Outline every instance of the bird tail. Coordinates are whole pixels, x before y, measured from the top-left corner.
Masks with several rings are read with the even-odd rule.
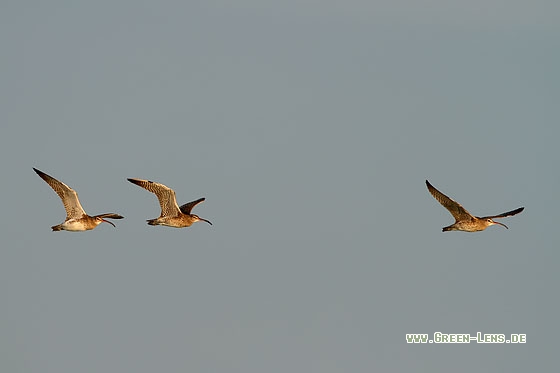
[[[51,227],[52,229],[52,231],[59,231],[63,230],[62,228],[62,224],[58,224],[60,225],[56,225]]]
[[[149,219],[151,220],[147,220],[147,224],[150,225],[154,225],[152,226],[158,225],[156,221],[158,220],[156,219]]]

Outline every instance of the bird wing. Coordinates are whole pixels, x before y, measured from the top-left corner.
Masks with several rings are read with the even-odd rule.
[[[189,215],[194,207],[198,204],[206,200],[204,199],[206,198],[201,198],[194,201],[192,201],[183,205],[179,207],[181,212],[184,214],[185,214]]]
[[[489,218],[491,219],[496,218],[502,218],[512,216],[517,214],[523,211],[524,209],[524,207],[520,207],[520,208],[507,212],[497,215],[491,216],[487,216],[480,219],[484,219]]]
[[[37,169],[33,168],[36,173],[54,190],[61,199],[67,214],[67,219],[80,218],[86,214],[84,210],[79,201],[77,192],[72,189],[65,184],[61,182],[41,171]]]
[[[155,194],[159,201],[161,209],[161,213],[160,217],[169,216],[175,216],[179,215],[180,211],[178,206],[176,200],[175,192],[170,188],[162,184],[146,180],[139,179],[127,178],[128,181],[141,187]]]
[[[426,179],[426,184],[429,191],[432,195],[441,205],[447,209],[456,220],[455,222],[474,218],[468,211],[457,202],[442,193],[434,187]]]
[[[95,215],[94,217],[106,218],[115,219],[123,219],[124,217],[118,214],[114,213],[105,213],[103,214]]]

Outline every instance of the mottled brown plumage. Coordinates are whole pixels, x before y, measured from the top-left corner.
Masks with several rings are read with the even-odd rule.
[[[198,204],[204,201],[206,198],[201,198],[183,205],[179,207],[176,201],[175,192],[170,188],[162,184],[146,180],[141,179],[127,178],[128,181],[145,189],[155,194],[158,199],[161,209],[161,213],[159,217],[155,219],[151,219],[147,220],[149,225],[160,225],[178,228],[189,227],[195,222],[200,221],[204,221],[212,225],[211,222],[196,215],[191,213],[191,210]]]
[[[109,213],[92,216],[87,215],[82,207],[78,198],[77,192],[63,183],[43,172],[37,169],[33,168],[36,173],[55,191],[62,201],[67,214],[66,220],[61,224],[51,227],[53,231],[59,231],[63,230],[72,231],[83,231],[93,229],[103,222],[108,223],[115,227],[113,223],[103,218],[122,219],[122,216],[114,213]]]
[[[497,215],[481,217],[476,217],[469,213],[464,207],[441,192],[431,185],[427,179],[426,184],[429,191],[436,200],[444,207],[448,210],[455,219],[455,223],[442,229],[442,232],[456,230],[471,232],[481,231],[492,225],[503,225],[506,229],[508,228],[505,224],[492,220],[494,219],[507,217],[515,215],[523,211],[524,207],[519,208],[508,212]]]

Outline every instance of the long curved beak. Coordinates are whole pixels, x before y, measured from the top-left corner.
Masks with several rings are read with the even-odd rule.
[[[500,225],[506,228],[507,229],[509,229],[505,224],[495,221],[492,222],[495,224]]]
[[[102,218],[101,217],[102,222],[104,222],[108,223],[114,227],[117,227],[110,221],[106,220]]]
[[[201,218],[198,219],[201,221],[203,221],[208,223],[208,224],[212,225],[212,223],[208,220]]]

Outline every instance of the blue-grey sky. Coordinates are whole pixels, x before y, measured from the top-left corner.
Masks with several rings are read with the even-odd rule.
[[[560,4],[549,1],[273,1],[100,1],[90,2],[52,1],[7,1],[0,5],[1,85],[0,163],[2,167],[0,277],[0,370],[7,372],[69,373],[74,372],[294,372],[513,371],[539,371],[556,364],[559,336],[557,287],[560,242],[557,229],[559,174]],[[118,212],[127,218],[85,233],[51,232],[50,226],[63,222],[65,214],[58,196],[31,170],[34,166],[75,188],[87,213]],[[174,188],[180,204],[205,196],[207,200],[193,211],[212,222],[181,229],[147,226],[145,220],[160,215],[156,196],[125,181],[127,177],[155,180]],[[476,215],[496,214],[525,205],[523,214],[503,220],[510,229],[494,226],[481,233],[440,232],[454,220],[426,191],[425,178]],[[439,333],[527,333],[526,345],[409,345],[405,333]]]

